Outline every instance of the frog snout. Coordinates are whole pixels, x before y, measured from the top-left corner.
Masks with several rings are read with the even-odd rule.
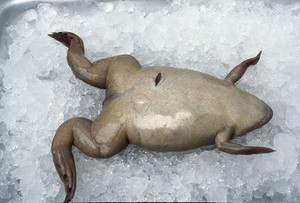
[[[259,127],[263,126],[264,125],[270,121],[273,115],[273,111],[272,111],[271,107],[270,107],[267,105],[266,104],[264,108],[265,110],[264,116],[263,118],[259,123]]]

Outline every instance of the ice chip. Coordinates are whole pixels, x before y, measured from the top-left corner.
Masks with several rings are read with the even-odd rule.
[[[2,83],[3,76],[3,72],[0,68],[0,82]],[[0,67],[3,67],[3,64],[0,64]]]
[[[35,9],[30,9],[26,11],[23,17],[27,22],[29,22],[33,21],[37,19],[37,13]]]
[[[48,19],[52,17],[53,17],[57,16],[57,12],[55,7],[52,4],[48,3],[40,3],[39,5],[38,3],[37,9],[38,13],[40,16],[45,18]],[[53,20],[55,20],[54,18]]]
[[[97,7],[102,10],[106,13],[108,13],[112,12],[114,8],[114,4],[110,2],[101,2],[97,4]]]

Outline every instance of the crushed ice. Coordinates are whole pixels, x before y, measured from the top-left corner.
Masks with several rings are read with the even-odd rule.
[[[299,171],[300,145],[299,139],[300,127],[300,89],[299,85],[300,69],[300,2],[283,3],[279,1],[261,0],[250,1],[234,0],[225,1],[219,0],[211,2],[174,0],[172,1],[96,1],[80,5],[81,9],[75,11],[76,6],[60,5],[41,3],[35,9],[24,10],[23,15],[16,24],[10,24],[5,27],[8,45],[7,55],[1,56],[0,85],[0,200],[5,202],[19,200],[30,202],[61,201],[64,195],[63,188],[52,163],[50,151],[50,145],[54,134],[60,123],[74,116],[81,116],[93,119],[100,113],[104,92],[76,80],[66,62],[66,48],[46,36],[53,31],[73,31],[84,39],[87,57],[94,60],[104,57],[125,53],[133,54],[142,64],[174,66],[202,71],[223,78],[232,67],[245,59],[256,55],[258,51],[263,50],[261,61],[255,67],[251,67],[238,85],[241,89],[251,92],[270,104],[275,115],[269,124],[235,141],[249,145],[257,145],[270,146],[278,151],[272,154],[247,156],[231,156],[210,148],[177,153],[156,153],[130,146],[123,152],[107,160],[98,160],[90,158],[74,149],[78,175],[78,183],[75,201],[242,201],[300,201],[300,175]]]

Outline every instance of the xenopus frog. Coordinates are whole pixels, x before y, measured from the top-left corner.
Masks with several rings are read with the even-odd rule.
[[[79,79],[89,84],[102,89],[106,89],[106,97],[103,103],[103,109],[100,115],[93,121],[79,117],[73,118],[63,123],[58,129],[53,139],[52,148],[53,160],[58,173],[65,186],[66,195],[65,202],[71,200],[74,196],[76,184],[76,169],[71,149],[73,145],[88,156],[99,158],[108,158],[120,152],[129,144],[134,144],[154,151],[178,151],[191,149],[206,145],[215,144],[219,150],[232,154],[246,154],[269,153],[275,150],[266,147],[244,146],[228,142],[233,138],[241,136],[252,130],[260,127],[267,123],[272,117],[272,110],[268,105],[256,97],[237,88],[235,84],[243,75],[250,65],[255,65],[259,60],[261,52],[255,57],[248,59],[238,65],[222,80],[200,72],[168,67],[162,67],[142,68],[138,61],[131,55],[122,55],[102,59],[92,63],[84,56],[84,45],[82,39],[73,33],[69,32],[53,32],[50,36],[68,47],[67,61],[75,76]]]

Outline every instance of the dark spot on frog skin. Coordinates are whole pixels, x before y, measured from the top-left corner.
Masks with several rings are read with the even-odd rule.
[[[155,86],[159,85],[158,84],[161,80],[161,73],[160,71],[156,77],[155,82]]]

